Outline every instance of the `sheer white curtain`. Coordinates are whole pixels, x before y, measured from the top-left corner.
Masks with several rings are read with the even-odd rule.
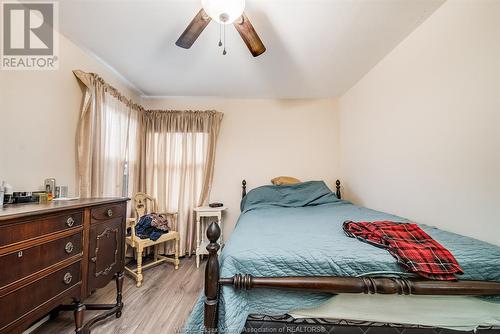
[[[135,167],[135,160],[136,140],[129,140],[136,137],[138,123],[137,122],[137,117],[131,117],[136,113],[117,99],[112,96],[106,95],[103,106],[104,110],[101,116],[101,125],[98,131],[101,132],[100,150],[99,154],[104,158],[100,160],[101,166],[95,169],[101,171],[99,184],[102,185],[99,196],[130,196],[128,190],[134,190],[129,187],[129,183],[133,182],[133,174]]]

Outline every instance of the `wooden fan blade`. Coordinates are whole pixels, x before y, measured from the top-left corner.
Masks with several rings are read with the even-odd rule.
[[[243,13],[240,19],[236,20],[233,24],[254,57],[256,57],[260,55],[266,51],[266,49],[260,38],[245,13]]]
[[[202,8],[193,19],[185,30],[176,42],[176,45],[183,48],[188,49],[192,46],[201,33],[206,27],[210,23],[211,19]]]

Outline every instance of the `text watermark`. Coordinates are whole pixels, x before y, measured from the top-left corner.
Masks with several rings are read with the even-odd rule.
[[[5,70],[54,70],[58,69],[59,61],[58,55],[59,51],[58,20],[58,3],[53,1],[36,2],[32,1],[0,1],[1,13],[1,50],[0,69]]]

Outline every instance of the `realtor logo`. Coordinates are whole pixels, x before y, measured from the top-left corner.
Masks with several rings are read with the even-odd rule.
[[[2,39],[1,43],[2,47],[0,68],[4,70],[54,70],[58,68],[58,35],[56,32],[58,21],[58,4],[54,2],[5,1],[1,2],[2,32]]]

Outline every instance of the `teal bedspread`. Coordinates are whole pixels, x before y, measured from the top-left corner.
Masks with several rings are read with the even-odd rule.
[[[237,273],[258,276],[353,276],[386,273],[403,273],[402,269],[387,251],[345,236],[341,226],[345,220],[362,221],[387,220],[405,222],[404,218],[356,206],[349,202],[338,199],[322,181],[312,181],[290,186],[263,186],[250,191],[241,204],[242,213],[235,229],[220,255],[221,277],[230,277]],[[236,291],[229,287],[222,287],[218,326],[224,334],[241,334],[248,314],[278,315],[288,313],[295,309],[315,307],[329,299],[332,295],[263,289],[248,291]],[[465,272],[459,279],[500,281],[500,247],[424,225],[419,225],[430,235],[453,253]],[[184,333],[203,333],[203,295],[198,301],[184,329]]]

